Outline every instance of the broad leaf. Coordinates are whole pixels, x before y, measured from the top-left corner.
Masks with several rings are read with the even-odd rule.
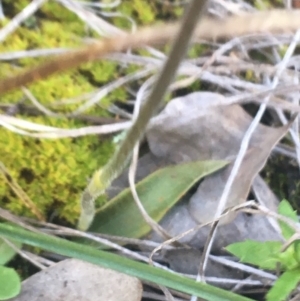
[[[292,270],[284,272],[275,282],[272,287],[269,291],[267,295],[267,301],[282,301],[287,300],[288,295],[295,289],[297,285],[300,280],[300,269],[294,269],[296,270]]]
[[[12,298],[16,296],[20,293],[21,287],[21,281],[19,276],[15,270],[11,268],[3,267],[5,266],[0,266],[0,300],[6,300]]]
[[[149,125],[146,135],[152,154],[161,158],[171,157],[178,160],[183,155],[200,160],[213,157],[223,159],[237,156],[243,137],[254,119],[239,105],[224,105],[224,95],[218,93],[206,92],[201,91],[192,93],[172,100],[166,107]],[[226,209],[245,202],[250,191],[253,180],[265,165],[273,148],[286,134],[290,127],[290,123],[278,128],[269,127],[259,124],[249,144],[248,149],[242,161],[229,193]],[[224,169],[213,176],[205,179],[189,203],[189,210],[193,212],[193,217],[200,223],[205,223],[214,219],[216,208],[226,186],[233,167],[232,163],[228,168]],[[222,220],[223,224],[230,222],[230,217]],[[196,155],[194,149],[199,150]],[[205,214],[202,213],[205,206]]]
[[[251,240],[247,240],[247,241],[235,243],[230,245],[226,247],[226,250],[234,255],[239,258],[241,262],[252,264],[264,269],[268,269],[272,270],[276,268],[276,264],[278,261],[276,257],[280,251],[282,245],[280,242],[274,241],[260,242]]]
[[[4,240],[0,238],[0,265],[4,265],[8,262],[15,256],[16,252],[13,248],[10,247]],[[20,249],[22,245],[18,242],[12,242],[16,247]]]
[[[0,235],[4,237],[24,243],[62,255],[71,257],[86,261],[103,267],[108,268],[148,281],[172,288],[185,293],[194,295],[209,301],[251,301],[251,299],[237,295],[231,292],[203,283],[199,283],[189,278],[154,267],[140,262],[136,262],[130,259],[114,254],[96,249],[92,247],[76,243],[60,238],[40,233],[35,233],[12,226],[0,223]]]
[[[162,218],[195,183],[205,176],[210,174],[222,168],[229,162],[226,161],[197,161],[163,168],[151,174],[136,185],[137,192],[144,207],[150,216],[156,221],[160,221]],[[138,238],[148,233],[152,229],[144,220],[132,197],[130,188],[124,190],[118,195],[110,201],[96,213],[94,220],[89,231],[133,238]]]
[[[296,213],[293,209],[288,201],[284,199],[284,200],[281,201],[278,207],[278,213],[282,215],[287,217],[296,222],[298,222],[298,218]],[[284,222],[279,220],[279,224],[281,229],[282,234],[285,239],[289,239],[295,232],[294,230],[285,223]]]

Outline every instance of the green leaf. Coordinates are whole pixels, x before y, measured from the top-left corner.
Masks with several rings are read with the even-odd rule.
[[[144,207],[150,216],[156,221],[160,221],[163,217],[194,184],[202,178],[220,169],[229,163],[226,161],[197,161],[163,168],[153,173],[141,181],[136,186],[137,192]],[[133,238],[138,238],[147,234],[152,229],[144,220],[132,197],[130,188],[124,190],[118,195],[98,210],[89,231]]]
[[[6,300],[12,298],[16,296],[20,293],[21,287],[21,281],[19,276],[15,270],[11,268],[3,267],[5,266],[0,266],[0,300]]]
[[[298,267],[298,269],[286,271],[276,280],[273,286],[269,291],[267,295],[267,301],[282,301],[286,300],[289,294],[295,289],[297,285],[300,280],[300,270]]]
[[[250,240],[242,242],[234,243],[226,247],[226,250],[234,255],[239,258],[241,262],[252,264],[264,269],[274,270],[278,261],[276,257],[279,253],[282,246],[282,242],[274,241],[261,242]]]
[[[252,299],[237,295],[231,292],[203,283],[199,283],[193,280],[175,273],[171,273],[165,270],[154,267],[140,262],[136,262],[132,260],[119,255],[99,250],[89,246],[80,244],[56,237],[40,233],[36,233],[6,224],[0,224],[0,235],[26,244],[66,256],[75,258],[89,262],[100,266],[118,271],[143,280],[153,282],[185,293],[194,295],[209,301],[249,301]]]
[[[0,265],[4,265],[8,262],[15,256],[16,252],[16,251],[7,244],[4,240],[0,238]],[[22,245],[21,243],[12,241],[13,244],[19,249],[20,249]]]
[[[300,266],[300,240],[297,240],[293,243],[294,247],[294,257],[295,259],[298,263]]]
[[[299,267],[299,263],[297,260],[295,247],[295,243],[294,243],[288,247],[284,252],[278,254],[276,257],[281,264],[283,270],[292,270]]]
[[[278,207],[278,213],[282,215],[287,217],[296,222],[298,222],[298,218],[296,213],[293,209],[288,201],[284,199],[284,200],[281,201]],[[288,239],[296,232],[284,222],[279,220],[279,224],[281,229],[282,234],[285,239]]]

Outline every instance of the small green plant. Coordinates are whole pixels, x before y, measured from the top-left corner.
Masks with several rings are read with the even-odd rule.
[[[300,280],[300,240],[295,240],[285,249],[284,244],[278,241],[273,241],[261,242],[250,240],[245,241],[232,244],[226,247],[226,250],[240,259],[240,261],[246,263],[258,266],[260,268],[270,270],[280,270],[281,274],[279,278],[275,282],[273,286],[266,295],[266,301],[282,301],[287,300],[288,296],[297,286]],[[298,218],[296,213],[287,200],[283,200],[279,205],[278,209],[278,213],[286,217],[295,222],[298,222]],[[285,223],[279,220],[279,223],[283,237],[288,241],[295,234],[295,230]]]
[[[12,298],[16,296],[20,293],[21,287],[21,280],[17,272],[12,268],[3,266],[8,263],[16,254],[15,250],[10,246],[0,237],[0,300],[6,300]],[[21,243],[13,241],[13,243],[17,248],[21,248]]]

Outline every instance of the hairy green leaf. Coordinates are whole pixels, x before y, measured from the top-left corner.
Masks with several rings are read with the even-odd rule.
[[[228,161],[197,161],[163,168],[153,173],[141,181],[136,186],[137,192],[144,207],[150,216],[156,221],[160,221],[162,218],[195,183],[205,176],[210,174],[218,170],[227,165]],[[148,233],[152,229],[144,220],[132,197],[130,188],[124,190],[118,195],[98,210],[95,216],[94,221],[90,228],[90,231],[132,238],[139,238]]]
[[[280,251],[281,246],[282,246],[281,242],[275,241],[260,242],[251,240],[249,240],[242,242],[234,243],[226,247],[226,250],[234,255],[239,258],[241,262],[252,264],[264,269],[268,269],[272,270],[276,268],[276,263],[279,261],[276,257]]]

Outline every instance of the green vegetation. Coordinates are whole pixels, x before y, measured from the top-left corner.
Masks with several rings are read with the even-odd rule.
[[[286,248],[282,248],[284,247],[283,243],[276,241],[259,242],[257,241],[248,240],[244,242],[240,242],[229,245],[226,249],[231,253],[239,258],[241,262],[255,265],[262,269],[272,270],[276,271],[279,267],[281,272],[282,272],[269,291],[266,297],[266,301],[284,301],[296,287],[300,280],[300,240],[296,239]],[[278,209],[278,213],[289,218],[291,221],[298,222],[298,218],[296,213],[287,201],[283,200],[280,204]],[[282,221],[279,222],[283,236],[287,241],[295,234],[295,230],[293,229],[287,224]]]
[[[114,151],[114,144],[108,139],[103,139],[96,136],[83,137],[74,139],[68,138],[58,140],[36,139],[19,135],[0,127],[0,138],[1,160],[17,182],[37,206],[38,210],[48,217],[54,212],[62,220],[74,225],[79,214],[79,196],[93,171],[106,163]],[[29,49],[68,48],[81,46],[84,37],[99,37],[90,29],[72,12],[55,2],[46,2],[34,16],[29,18],[0,44],[0,52],[5,53]],[[127,74],[137,70],[136,66],[129,65],[127,69],[119,67],[117,63],[106,61],[95,62],[86,64],[77,69],[45,79],[30,86],[30,90],[39,102],[43,105],[58,113],[68,113],[77,109],[80,104],[64,104],[57,106],[57,101],[71,99],[92,91]],[[110,22],[123,29],[130,29],[132,25],[128,18],[132,18],[137,25],[144,25],[151,24],[160,19],[172,19],[182,12],[181,6],[175,9],[158,3],[154,4],[144,0],[134,0],[134,4],[128,1],[123,1],[117,9],[121,16],[108,17]],[[26,208],[23,203],[2,180],[0,186],[0,206],[19,215],[34,216],[30,209]],[[24,58],[13,61],[1,61],[0,78],[10,76],[36,65],[40,62],[45,61],[45,57],[37,58]],[[38,116],[27,116],[22,111],[22,118],[37,123],[63,128],[78,128],[89,124],[80,121],[64,118],[56,118],[42,115]],[[108,116],[106,109],[114,100],[123,101],[128,98],[127,92],[123,87],[115,90],[102,100],[100,106],[90,108],[86,113],[99,116]],[[10,18],[16,15],[29,4],[30,0],[20,0],[12,2],[8,0],[3,0],[6,19],[2,21],[2,26],[8,23]],[[13,105],[25,100],[25,104],[31,104],[20,89],[1,97],[1,104]],[[98,207],[105,202],[105,196],[97,200]],[[105,9],[106,13],[111,9]]]
[[[79,195],[87,183],[88,177],[97,167],[104,165],[114,150],[114,145],[108,140],[101,139],[96,136],[91,136],[74,139],[68,138],[60,140],[35,139],[18,135],[1,127],[0,132],[0,139],[1,159],[12,175],[37,206],[40,211],[46,215],[55,212],[63,219],[68,222],[74,224],[79,213]],[[97,37],[87,30],[85,24],[74,14],[57,3],[49,2],[44,5],[34,18],[28,20],[4,41],[0,46],[0,52],[9,52],[27,49],[75,47],[81,45],[82,38],[88,36]],[[117,64],[113,62],[101,61],[93,64],[87,64],[75,70],[58,75],[30,86],[30,90],[40,103],[60,113],[67,113],[76,109],[79,105],[62,105],[55,107],[54,102],[79,96],[116,79],[118,75]],[[0,191],[0,206],[18,214],[31,216],[33,215],[5,184],[1,180]],[[1,62],[0,77],[3,78],[21,71],[25,68],[29,68],[46,59],[44,58],[26,58],[11,62]],[[64,118],[58,119],[41,115],[41,116],[26,116],[27,120],[56,127],[67,128],[77,128],[88,125],[80,121]],[[101,107],[93,108],[88,111],[90,115],[107,116],[106,107],[114,100],[125,100],[127,95],[124,89],[116,89],[101,101]],[[13,1],[3,1],[5,6],[11,15],[6,17],[11,17],[20,12],[30,1]],[[1,97],[1,103],[16,104],[25,97],[20,89]],[[150,16],[141,15],[141,19],[151,20]],[[2,22],[2,26],[9,22],[8,18]],[[149,15],[145,9],[143,13]],[[24,103],[30,103],[27,99]]]
[[[21,287],[21,281],[19,276],[17,272],[13,268],[9,268],[4,266],[6,264],[14,257],[16,253],[14,249],[7,244],[4,240],[0,238],[0,300],[6,300],[14,297],[20,293]],[[13,243],[16,248],[20,249],[22,245],[20,242],[15,242],[15,241],[11,243]]]
[[[170,166],[162,168],[152,173],[136,184],[136,189],[142,204],[147,212],[155,221],[159,222],[165,215],[186,193],[194,184],[204,177],[221,169],[229,163],[227,161],[217,160],[210,160],[206,161],[197,161]],[[96,212],[93,224],[91,226],[90,231],[100,233],[133,238],[140,238],[150,232],[151,228],[146,222],[133,200],[131,190],[128,188],[125,189]]]
[[[0,235],[21,242],[34,246],[66,256],[86,261],[106,268],[111,269],[148,281],[172,288],[179,291],[197,296],[205,300],[212,301],[252,301],[250,299],[216,287],[200,282],[194,280],[184,276],[154,267],[150,265],[129,259],[120,255],[108,252],[102,251],[92,247],[41,233],[35,233],[13,226],[0,223]]]

